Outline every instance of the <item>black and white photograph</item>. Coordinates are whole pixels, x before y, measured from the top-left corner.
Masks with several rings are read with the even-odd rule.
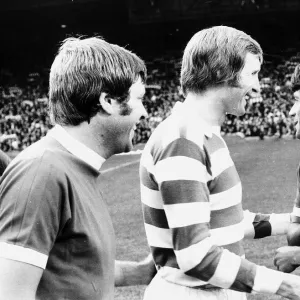
[[[300,0],[1,0],[0,11],[0,300],[276,300],[283,299],[300,300]]]

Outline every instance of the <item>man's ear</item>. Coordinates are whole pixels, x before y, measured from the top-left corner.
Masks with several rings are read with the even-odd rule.
[[[99,98],[99,102],[102,108],[106,113],[110,115],[113,114],[113,107],[112,102],[113,102],[111,98],[110,99],[106,93],[101,93],[100,97]]]

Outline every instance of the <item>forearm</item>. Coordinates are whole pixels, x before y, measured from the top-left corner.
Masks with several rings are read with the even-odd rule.
[[[115,286],[123,286],[142,285],[146,285],[150,283],[156,272],[155,266],[151,254],[147,258],[140,262],[126,261],[121,261],[115,260]]]

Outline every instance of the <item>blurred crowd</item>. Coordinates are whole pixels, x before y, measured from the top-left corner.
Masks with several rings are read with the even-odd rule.
[[[221,129],[224,135],[238,135],[242,137],[249,137],[253,136],[262,139],[273,136],[294,138],[295,130],[294,124],[288,113],[293,104],[293,96],[290,88],[291,84],[290,80],[293,70],[300,61],[299,55],[285,60],[276,59],[265,61],[260,75],[261,93],[260,97],[248,99],[246,109],[246,114],[238,118],[228,115]],[[0,148],[5,151],[18,151],[22,150],[45,135],[51,126],[47,111],[47,84],[43,84],[48,79],[38,73],[30,73],[22,85],[5,85],[0,87]],[[148,63],[148,72],[147,87],[144,102],[149,115],[147,119],[143,118],[135,132],[134,144],[147,141],[153,130],[159,123],[169,115],[175,102],[184,100],[179,81],[180,69],[180,59],[167,57],[156,59]]]
[[[39,73],[33,73],[28,75],[26,83],[20,86],[2,86],[0,89],[0,146],[3,151],[18,151],[22,150],[45,135],[50,127],[50,121],[47,112],[47,88],[42,84],[42,80]]]

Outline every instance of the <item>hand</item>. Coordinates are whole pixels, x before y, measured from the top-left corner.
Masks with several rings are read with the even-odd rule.
[[[300,264],[300,247],[294,246],[285,246],[276,250],[276,254],[274,260],[274,264],[277,268],[278,270],[286,273],[290,273],[294,271]]]
[[[290,274],[285,274],[284,280],[283,281],[281,285],[276,294],[284,297],[289,299],[296,300],[300,300],[300,277]]]

